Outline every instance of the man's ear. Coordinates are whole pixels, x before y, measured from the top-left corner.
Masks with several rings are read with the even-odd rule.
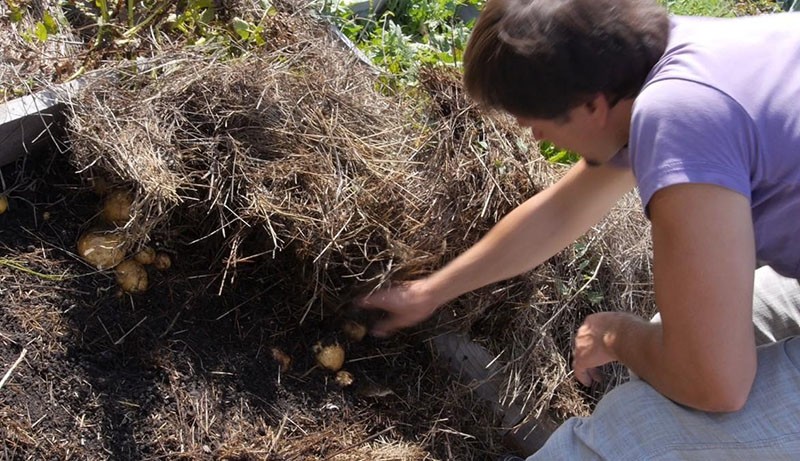
[[[609,102],[605,94],[601,93],[597,93],[594,98],[586,103],[586,107],[590,118],[596,121],[601,127],[606,125],[608,119],[610,107]]]

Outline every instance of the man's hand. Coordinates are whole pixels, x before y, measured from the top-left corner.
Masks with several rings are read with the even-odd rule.
[[[372,329],[371,334],[378,337],[387,337],[399,329],[415,325],[429,318],[440,305],[430,294],[426,288],[425,280],[418,280],[397,285],[393,287],[379,290],[356,300],[356,305],[362,308],[382,310],[389,316],[375,324]]]
[[[615,328],[619,326],[618,317],[625,314],[613,312],[605,312],[588,315],[576,333],[572,365],[576,379],[585,386],[589,387],[592,383],[602,381],[602,376],[597,368],[607,363],[618,360],[609,345],[616,334]]]

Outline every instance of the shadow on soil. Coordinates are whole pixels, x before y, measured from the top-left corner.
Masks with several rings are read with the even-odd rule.
[[[24,347],[29,350],[24,372],[16,374],[0,401],[17,411],[1,419],[18,417],[28,422],[4,433],[8,458],[157,459],[169,453],[184,452],[183,459],[257,459],[249,450],[258,439],[273,440],[268,428],[280,426],[285,415],[301,413],[325,426],[332,411],[353,413],[337,417],[345,424],[370,416],[367,431],[377,433],[393,420],[404,421],[394,432],[413,436],[415,422],[407,417],[408,403],[363,398],[357,390],[365,387],[339,388],[328,374],[314,368],[311,346],[319,340],[333,338],[336,329],[312,310],[300,325],[305,301],[286,291],[280,280],[297,276],[304,266],[298,261],[274,259],[244,269],[219,297],[219,276],[209,265],[218,249],[210,241],[189,250],[178,242],[195,240],[190,222],[185,235],[154,242],[173,255],[173,268],[161,273],[149,267],[150,289],[141,296],[119,295],[112,274],[94,272],[74,255],[75,241],[97,212],[100,199],[81,185],[62,155],[44,155],[3,169],[12,207],[1,217],[0,240],[6,258],[31,271],[0,266],[9,301],[2,312],[3,363],[11,363]],[[385,354],[370,338],[348,346],[348,357],[362,357],[346,366],[359,382],[394,388],[417,385],[431,357],[423,345],[392,345],[393,353]],[[282,374],[271,350],[278,347],[293,358],[292,370]],[[328,439],[306,449],[310,458],[341,446],[340,442]],[[262,451],[258,459],[283,459]],[[50,280],[57,274],[67,274],[64,280]]]

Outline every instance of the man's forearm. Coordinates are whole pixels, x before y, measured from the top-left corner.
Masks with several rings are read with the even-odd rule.
[[[583,163],[574,167],[559,183],[538,194],[524,203],[499,222],[481,241],[426,280],[426,284],[439,302],[443,303],[464,293],[491,283],[509,278],[534,268],[571,243],[601,219],[622,195],[633,187],[633,177],[631,173],[606,167],[590,169]]]
[[[664,333],[661,323],[653,323],[636,316],[624,313],[613,313],[603,338],[604,343],[614,357],[642,379],[647,382],[663,395],[674,401],[693,408],[706,411],[728,411],[737,409],[730,407],[724,393],[724,386],[719,386],[716,378],[722,374],[712,366],[706,366],[693,359],[691,348],[669,347],[664,340]]]
[[[533,201],[525,203],[503,219],[478,243],[428,279],[431,289],[437,292],[441,302],[452,299],[464,293],[488,284],[509,278],[534,268],[573,241],[573,233],[580,235],[581,229],[571,232],[561,225],[561,216],[552,213],[552,204],[535,197]]]

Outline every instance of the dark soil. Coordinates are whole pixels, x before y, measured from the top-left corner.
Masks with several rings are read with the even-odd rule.
[[[207,267],[214,256],[214,241],[188,246],[196,237],[189,222],[180,235],[165,236],[155,244],[173,256],[173,267],[164,273],[148,267],[150,288],[144,295],[119,294],[112,272],[98,273],[75,256],[75,241],[98,211],[100,199],[78,179],[62,153],[44,153],[2,168],[10,200],[9,210],[0,216],[0,362],[3,374],[25,349],[27,354],[0,391],[0,458],[9,459],[416,459],[491,458],[496,451],[491,429],[468,408],[456,416],[438,401],[449,382],[423,341],[405,336],[382,342],[369,337],[352,345],[339,337],[337,318],[321,320],[317,312],[305,313],[305,299],[287,307],[284,281],[291,278],[292,261],[266,259],[240,271],[220,296],[218,276]],[[314,367],[312,348],[317,341],[338,339],[348,347],[345,368],[355,376],[355,384],[343,389],[334,382],[332,374]],[[278,348],[293,357],[292,367],[283,374],[270,349]],[[383,458],[374,450],[397,447]]]

